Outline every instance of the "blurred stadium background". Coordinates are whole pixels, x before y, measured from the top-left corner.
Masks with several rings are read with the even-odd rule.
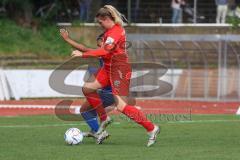
[[[189,108],[195,108],[202,111],[196,111],[196,113],[227,113],[236,114],[239,106],[240,90],[240,59],[239,55],[240,45],[239,43],[240,39],[238,25],[239,18],[237,14],[239,2],[231,0],[229,3],[227,20],[227,24],[215,24],[216,8],[215,1],[194,0],[188,2],[183,11],[181,23],[177,24],[171,24],[171,1],[158,1],[154,0],[148,1],[134,0],[78,1],[46,1],[48,0],[34,1],[2,0],[0,4],[1,28],[1,47],[0,51],[1,71],[0,99],[2,104],[1,109],[6,110],[0,114],[4,115],[8,113],[17,114],[16,112],[12,112],[8,109],[34,104],[33,100],[37,100],[42,104],[48,105],[49,101],[56,98],[60,99],[65,97],[74,98],[83,96],[81,95],[62,94],[55,91],[49,86],[49,77],[55,68],[69,59],[69,55],[71,48],[61,40],[58,33],[58,29],[63,27],[68,29],[72,38],[90,46],[95,48],[95,36],[102,32],[94,22],[94,15],[99,7],[105,4],[110,4],[115,6],[128,18],[130,23],[126,28],[131,46],[128,50],[132,62],[143,62],[158,63],[165,67],[163,73],[159,75],[162,68],[153,72],[159,81],[155,82],[153,78],[141,80],[157,84],[148,87],[156,87],[162,92],[152,97],[140,95],[139,102],[144,99],[152,99],[163,102],[164,99],[167,103],[161,103],[156,109],[170,110],[174,113],[176,105]],[[66,80],[66,84],[83,85],[83,78],[86,68],[82,68],[69,75]],[[152,100],[145,100],[145,104],[146,108],[153,106]],[[172,103],[171,107],[166,107],[168,100]],[[80,61],[81,66],[87,64],[85,61]],[[15,103],[23,105],[18,106],[14,106]]]
[[[186,5],[182,11],[181,23],[171,24],[172,11],[171,0],[58,0],[0,0],[0,133],[0,159],[101,159],[160,159],[212,159],[239,159],[240,83],[240,0],[229,0],[228,7],[227,21],[223,24],[216,24],[216,7],[215,0],[186,0]],[[96,48],[96,36],[102,32],[94,21],[94,16],[97,10],[105,4],[111,4],[127,17],[130,23],[126,27],[129,49],[128,47],[129,56],[135,70],[143,74],[147,71],[151,73],[138,79],[140,86],[132,86],[131,90],[152,91],[147,93],[133,92],[137,100],[137,104],[148,115],[154,115],[152,120],[160,124],[163,129],[160,139],[160,143],[150,150],[143,148],[145,133],[135,126],[122,117],[115,117],[115,124],[108,128],[113,136],[103,147],[98,147],[87,139],[84,145],[74,148],[70,148],[63,145],[63,134],[66,129],[74,126],[87,131],[86,123],[77,121],[73,111],[66,108],[66,112],[58,112],[56,105],[70,99],[73,107],[81,105],[83,94],[75,95],[71,93],[61,93],[51,88],[49,81],[50,77],[57,67],[61,66],[70,59],[70,54],[73,49],[62,40],[59,34],[59,28],[66,28],[72,38],[91,47]],[[88,60],[79,59],[65,66],[67,69],[78,66],[64,81],[67,85],[81,86],[84,81],[84,76],[88,66],[95,66],[97,61],[93,59]],[[66,113],[71,114],[70,118],[64,119],[57,113]],[[118,116],[116,111],[113,111],[113,117]]]

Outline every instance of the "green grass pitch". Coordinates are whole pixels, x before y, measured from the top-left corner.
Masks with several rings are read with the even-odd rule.
[[[191,121],[169,121],[171,122],[164,121],[160,123],[162,131],[158,138],[158,142],[153,147],[149,148],[145,147],[147,139],[145,130],[136,124],[124,121],[117,122],[113,124],[107,129],[112,136],[101,145],[96,145],[92,138],[85,138],[82,145],[71,146],[64,144],[63,136],[66,130],[71,127],[77,127],[84,131],[89,129],[83,122],[68,122],[60,120],[54,116],[37,116],[15,117],[0,117],[0,160],[73,160],[77,159],[82,160],[89,160],[93,159],[100,160],[108,159],[115,160],[147,160],[201,160],[238,160],[240,157],[240,116],[228,115],[207,115],[203,116],[193,116]]]

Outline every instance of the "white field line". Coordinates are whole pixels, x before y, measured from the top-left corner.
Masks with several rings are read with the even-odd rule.
[[[0,108],[19,109],[55,109],[56,107],[56,105],[14,105],[2,104],[1,103]],[[62,106],[60,107],[59,108],[65,109],[69,108],[69,106]],[[76,106],[77,108],[77,105],[73,106],[75,105],[71,105],[71,107],[75,107]]]
[[[38,128],[51,127],[55,127],[70,126],[85,126],[88,124],[84,123],[71,123],[67,124],[50,124],[34,125],[23,125],[25,124],[21,125],[4,125],[0,126],[0,128]],[[115,125],[119,125],[121,123],[117,122],[112,123]]]
[[[21,125],[4,125],[0,126],[0,128],[39,128],[50,127],[54,127],[71,126],[86,126],[87,124],[86,125],[83,121],[82,123],[77,123],[61,124],[50,124],[34,125],[23,125],[25,124]],[[169,124],[177,124],[190,123],[188,124],[193,123],[209,123],[226,122],[240,122],[240,120],[196,120],[192,121],[170,121],[166,123]],[[115,122],[112,124],[116,125],[120,125],[122,123],[118,122]]]
[[[4,125],[0,126],[0,128],[39,128],[48,127],[52,127],[67,126],[74,126],[79,125],[83,126],[87,124],[75,123],[77,124],[50,124],[36,125]]]
[[[240,122],[240,118],[239,120],[196,120],[182,121],[170,121],[166,123],[171,123],[175,124],[180,123],[178,124],[185,123],[209,123],[224,122]]]

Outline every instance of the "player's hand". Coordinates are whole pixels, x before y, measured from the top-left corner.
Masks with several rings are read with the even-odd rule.
[[[62,38],[66,40],[67,39],[69,38],[69,34],[67,30],[62,28],[61,30],[60,28],[60,34]]]
[[[83,55],[83,53],[82,52],[78,50],[74,50],[71,55],[73,57],[82,57]]]

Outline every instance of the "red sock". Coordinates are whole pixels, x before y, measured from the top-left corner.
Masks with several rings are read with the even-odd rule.
[[[101,121],[105,121],[107,117],[106,111],[105,110],[103,106],[102,107],[102,102],[99,96],[96,92],[91,92],[93,93],[89,93],[85,95],[88,101],[91,105],[96,111]]]
[[[142,112],[138,109],[133,106],[128,105],[127,104],[122,112],[124,114],[130,118],[137,123],[141,125],[149,132],[153,130],[154,128],[154,127],[153,123],[149,121],[146,117],[143,112]]]

